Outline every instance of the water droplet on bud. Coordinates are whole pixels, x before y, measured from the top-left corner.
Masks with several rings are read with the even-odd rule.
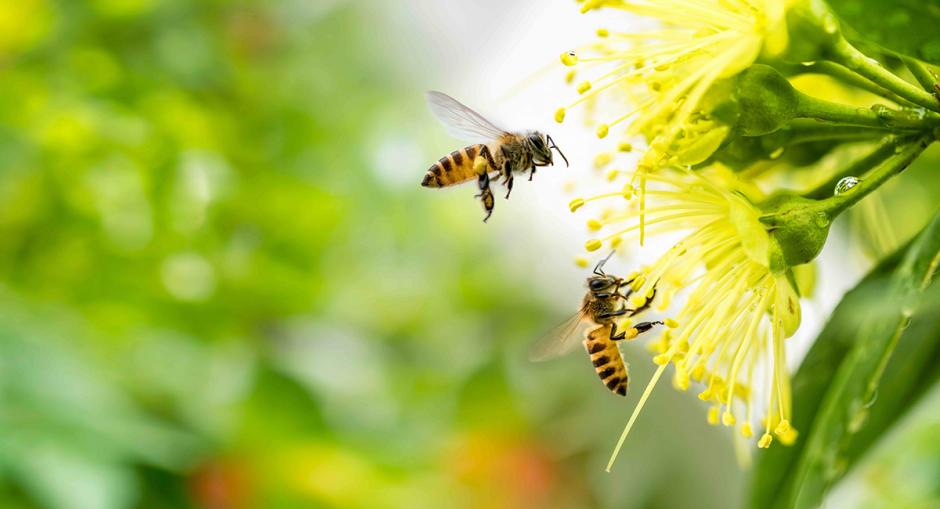
[[[835,187],[834,194],[838,196],[843,194],[849,191],[856,186],[857,186],[860,181],[857,177],[853,176],[848,176],[839,180]]]

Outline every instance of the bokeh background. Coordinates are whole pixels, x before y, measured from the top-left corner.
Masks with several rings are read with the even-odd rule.
[[[573,1],[349,1],[19,0],[0,3],[0,506],[14,508],[77,509],[170,508],[335,508],[736,507],[747,475],[724,429],[708,427],[695,394],[677,394],[664,384],[647,407],[612,474],[602,469],[652,365],[640,344],[625,353],[632,365],[633,395],[621,400],[603,389],[583,355],[537,365],[525,359],[530,344],[576,309],[583,273],[572,261],[584,237],[565,209],[564,188],[589,168],[595,147],[587,130],[550,123],[550,112],[565,100],[555,55],[589,37],[598,20],[578,17]],[[514,127],[549,128],[573,163],[517,184],[512,201],[499,200],[491,224],[484,225],[471,188],[432,192],[417,186],[428,164],[457,146],[426,111],[422,92],[441,88]],[[933,396],[837,495],[835,505],[895,507],[940,495],[940,412]],[[838,261],[819,274],[822,297],[807,307],[806,337],[812,338],[830,308],[871,262],[836,242],[825,255]],[[889,243],[898,244],[920,226],[904,222]],[[918,190],[895,190],[906,199]]]

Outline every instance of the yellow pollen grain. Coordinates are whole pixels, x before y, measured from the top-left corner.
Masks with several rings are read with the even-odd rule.
[[[569,204],[569,208],[571,212],[575,212],[585,204],[585,200],[582,198],[574,198]]]
[[[719,407],[711,407],[708,411],[707,416],[707,420],[708,424],[713,425],[717,425],[719,422]]]
[[[646,296],[640,295],[635,295],[630,298],[630,304],[635,308],[639,308],[646,304],[647,300]]]
[[[726,410],[722,416],[722,421],[723,425],[729,427],[735,425],[735,419],[733,415],[730,411]]]
[[[744,423],[741,428],[741,435],[745,438],[750,438],[753,436],[753,432],[750,423]]]
[[[585,249],[590,252],[596,251],[601,248],[603,244],[600,240],[596,239],[590,239],[585,244]]]
[[[595,157],[594,162],[594,166],[596,169],[600,169],[608,165],[613,159],[612,154],[608,153],[600,153]]]
[[[768,448],[771,444],[773,439],[769,433],[764,433],[761,437],[758,442],[758,447],[764,449]]]

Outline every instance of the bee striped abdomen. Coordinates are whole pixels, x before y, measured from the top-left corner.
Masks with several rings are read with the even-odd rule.
[[[480,175],[474,168],[474,162],[477,156],[481,154],[483,145],[478,144],[469,146],[452,152],[435,163],[428,170],[422,182],[423,187],[444,187],[454,185],[476,178]],[[492,171],[487,163],[488,171]]]
[[[629,382],[629,377],[618,347],[615,342],[609,339],[610,333],[610,326],[606,325],[589,330],[586,334],[583,343],[590,357],[599,377],[608,389],[617,394],[622,396],[626,395]]]

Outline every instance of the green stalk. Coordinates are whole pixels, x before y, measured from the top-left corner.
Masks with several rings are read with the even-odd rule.
[[[797,106],[797,117],[804,118],[811,118],[831,123],[884,129],[889,128],[896,129],[900,128],[919,129],[940,125],[940,116],[933,114],[919,114],[915,112],[892,109],[882,105],[875,105],[870,108],[861,108],[833,102],[813,97],[796,91],[799,102]]]
[[[808,65],[799,64],[799,70],[795,65],[793,70],[797,70],[801,73],[817,73],[826,75],[852,87],[857,87],[901,105],[917,105],[907,100],[837,63],[828,61],[818,61]]]
[[[854,162],[846,168],[836,174],[825,182],[802,196],[817,200],[822,200],[833,196],[835,187],[840,180],[847,176],[852,176],[861,175],[881,164],[899,148],[903,150],[906,145],[914,143],[912,139],[908,138],[903,140],[892,136],[890,139],[882,144],[871,153]]]
[[[865,55],[843,38],[841,38],[829,48],[829,57],[834,61],[840,64],[905,99],[913,103],[934,111],[940,112],[940,101],[933,95],[906,81],[887,70],[876,61]]]
[[[829,218],[833,219],[908,167],[929,145],[934,140],[929,136],[922,136],[909,143],[902,145],[896,145],[893,149],[893,154],[889,156],[879,165],[860,178],[859,183],[849,191],[819,201],[813,208],[818,212],[824,212]]]
[[[936,87],[938,82],[937,78],[929,68],[922,62],[913,58],[905,56],[900,57],[905,65],[910,71],[915,78],[925,90],[932,94],[936,94],[938,90]]]

